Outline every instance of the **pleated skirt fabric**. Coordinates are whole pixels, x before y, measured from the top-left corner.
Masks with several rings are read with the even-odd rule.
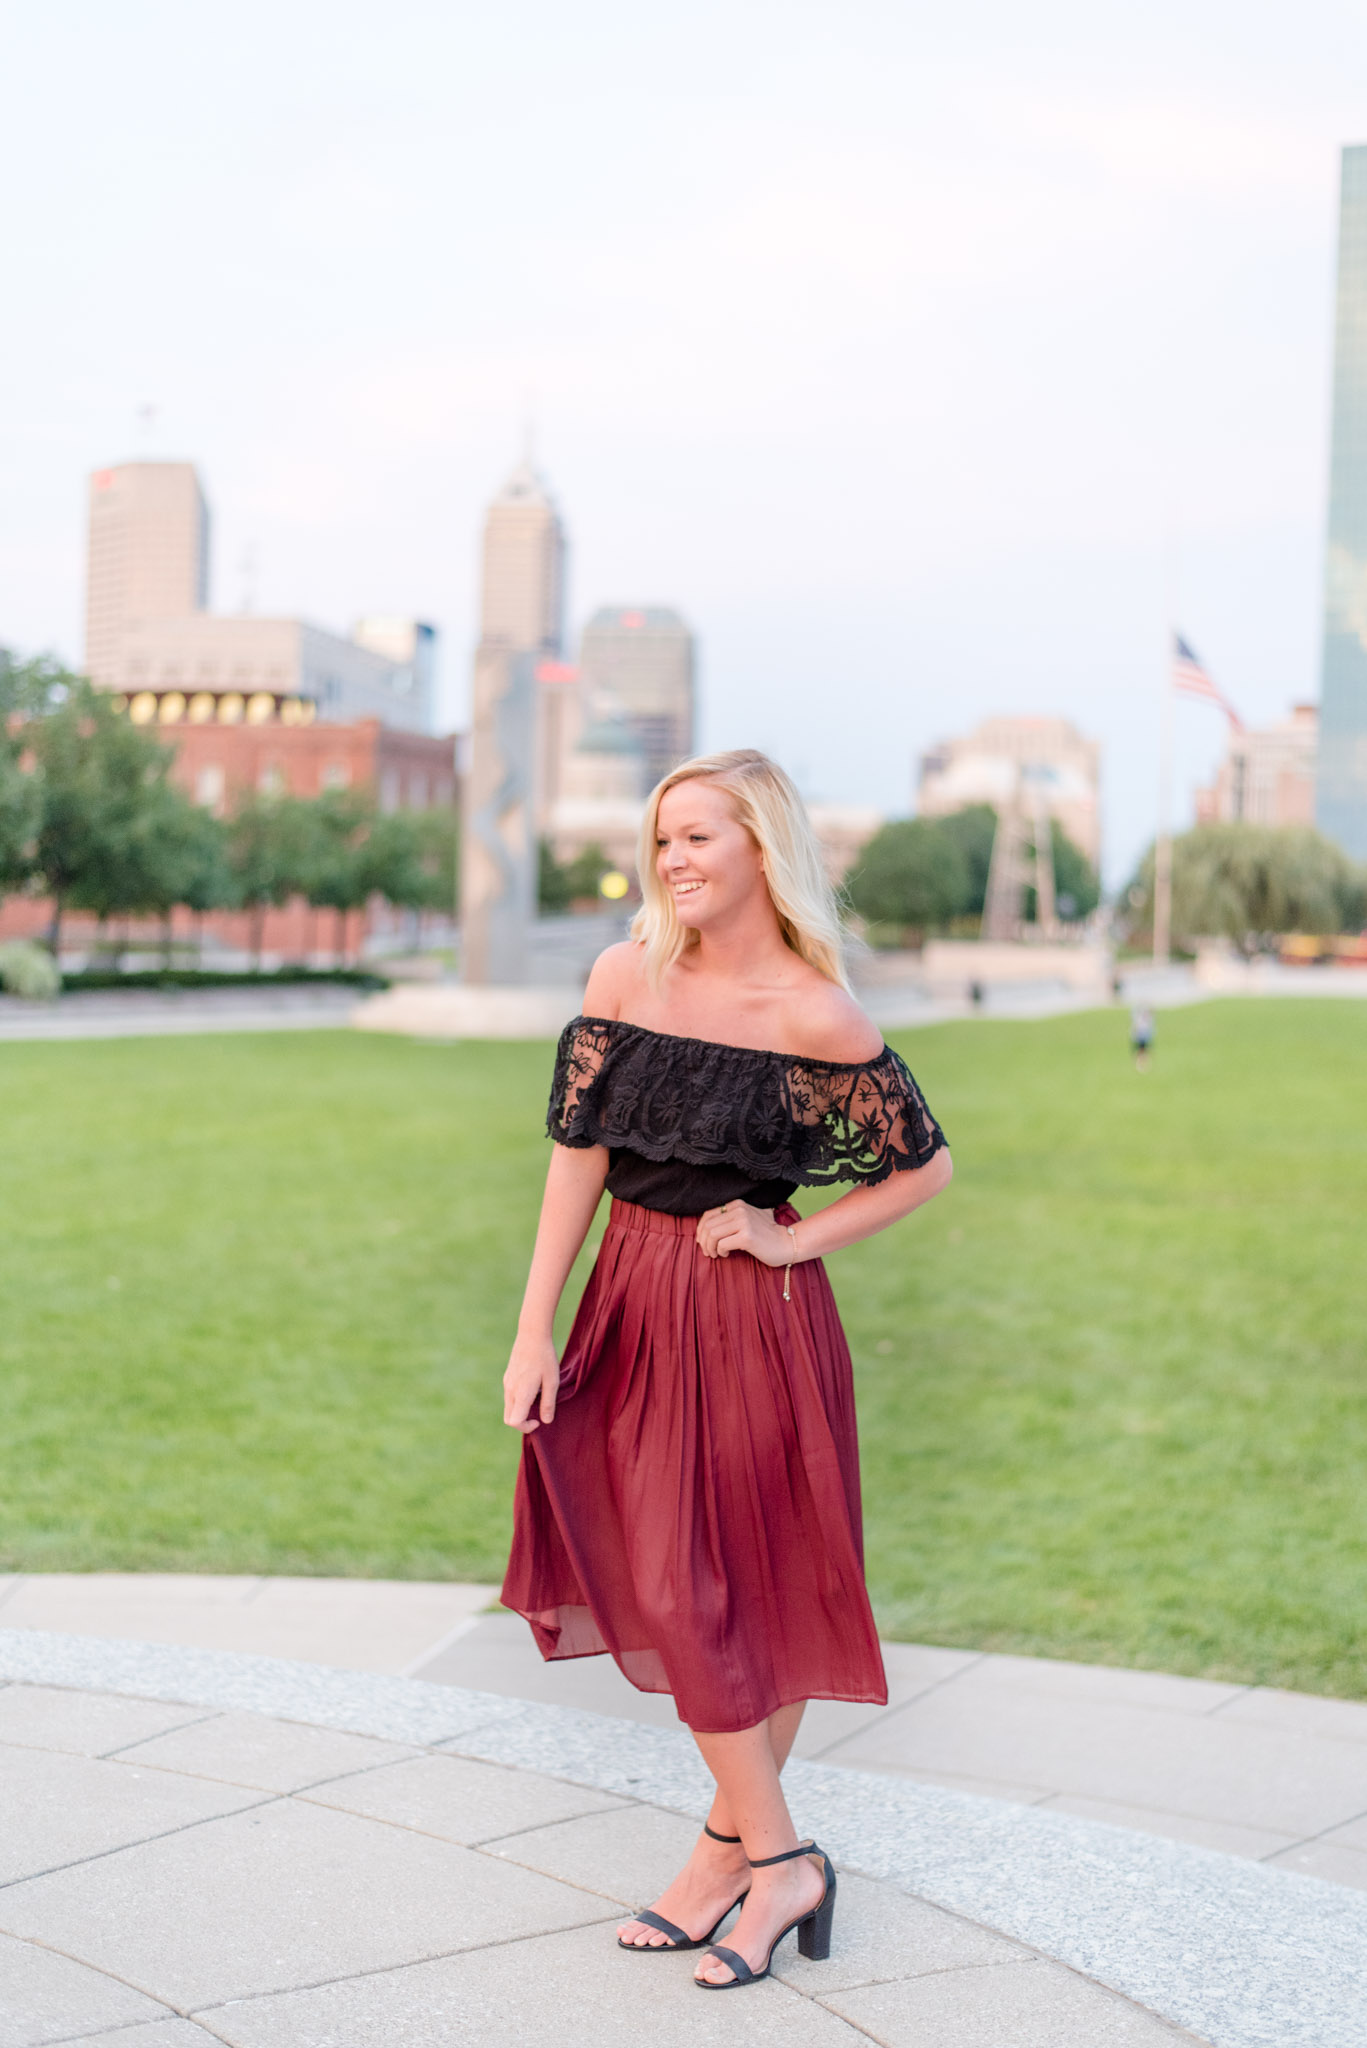
[[[614,1200],[609,1225],[564,1354],[556,1418],[525,1438],[516,1494],[514,1539],[502,1600],[527,1618],[547,1660],[609,1652],[639,1690],[672,1693],[681,1719],[702,1732],[752,1728],[781,1706],[811,1697],[884,1704],[888,1693],[864,1580],[856,1425],[849,1353],[825,1271],[817,1260],[792,1267],[789,1301],[783,1299],[784,1274],[742,1254],[710,1260],[695,1245],[696,1222]],[[781,1223],[799,1220],[786,1208],[774,1212]]]

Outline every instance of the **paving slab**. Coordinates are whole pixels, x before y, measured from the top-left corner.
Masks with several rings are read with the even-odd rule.
[[[604,1903],[534,1872],[420,1834],[302,1803],[282,1801],[0,1891],[0,1927],[77,1954],[183,2010],[289,1984],[317,1981],[602,1918]]]
[[[149,2022],[118,2030],[82,2037],[81,2048],[99,2048],[99,2044],[108,2044],[108,2048],[211,2048],[211,2044],[221,2040],[218,2035],[183,2017],[169,2017],[160,2021]]]
[[[71,1754],[0,1745],[0,1885],[5,1885],[181,1829],[255,1804],[260,1796],[229,1787]],[[0,1927],[12,1924],[0,1912]]]
[[[1245,1686],[1155,1672],[997,1653],[976,1657],[958,1673],[952,1673],[957,1692],[989,1695],[1031,1695],[1049,1699],[1126,1705],[1156,1712],[1200,1716],[1225,1709],[1248,1694]]]
[[[1367,1744],[1367,1703],[1297,1694],[1270,1688],[1251,1688],[1220,1711],[1221,1718],[1236,1723],[1248,1722],[1294,1734]]]
[[[244,1711],[198,1717],[188,1726],[132,1743],[116,1751],[119,1760],[193,1777],[206,1778],[256,1790],[286,1793],[317,1785],[351,1774],[368,1772],[419,1754],[411,1747],[333,1730],[289,1723]]]
[[[821,2001],[887,2048],[1002,2048],[1171,2048],[1191,2036],[1063,1969],[1041,1960],[912,1978],[834,1994]]]
[[[417,1664],[411,1674],[432,1683],[495,1693],[509,1698],[556,1704],[675,1729],[681,1726],[672,1696],[640,1692],[627,1680],[610,1656],[597,1656],[546,1662],[539,1654],[527,1623],[520,1616],[504,1612],[480,1615],[474,1626],[448,1647]]]
[[[1046,1784],[1016,1784],[1007,1779],[975,1776],[971,1773],[933,1770],[922,1764],[882,1759],[876,1762],[864,1760],[861,1749],[858,1755],[852,1747],[847,1755],[843,1745],[836,1752],[821,1752],[816,1760],[836,1766],[878,1771],[891,1776],[899,1776],[920,1784],[935,1786],[1019,1805],[1043,1805],[1053,1803],[1056,1797]]]
[[[485,1948],[445,1960],[214,2009],[204,2019],[230,2048],[450,2048],[450,2044],[477,2043],[483,2048],[649,2048],[867,2048],[868,2035],[775,1980],[723,1996],[701,1991],[691,1982],[695,1956],[633,1956],[619,1950],[599,1927]]]
[[[832,1992],[884,1981],[1022,1960],[1030,1954],[1021,1945],[995,1932],[948,1913],[889,1885],[877,1883],[846,1870],[840,1873],[830,1959],[819,1964],[802,1959],[792,1938],[781,1946],[773,1967],[778,1978],[809,1996],[825,2000]]]
[[[1272,1859],[1279,1867],[1362,1890],[1367,1891],[1367,1852],[1327,1837],[1284,1852]]]
[[[175,1574],[29,1574],[0,1589],[0,1624],[316,1661],[346,1669],[403,1673],[430,1656],[494,1599],[497,1589],[483,1584]]]
[[[565,1820],[621,1808],[625,1801],[539,1774],[457,1757],[427,1754],[410,1761],[335,1780],[306,1794],[310,1801],[399,1826],[412,1828],[467,1846],[483,1845]]]
[[[1362,1807],[1367,1770],[1360,1744],[1308,1733],[1288,1743],[1279,1730],[1229,1714],[1183,1715],[1119,1699],[1073,1698],[1053,1689],[1012,1690],[978,1665],[953,1682],[896,1710],[824,1755],[824,1760],[858,1766],[953,1773],[991,1783],[995,1770],[1006,1770],[1011,1782],[1212,1820],[1227,1820],[1300,1838],[1342,1822]]]
[[[0,2040],[6,2048],[38,2048],[92,2034],[103,2028],[125,2028],[140,2020],[164,2017],[164,2008],[135,1989],[76,1960],[7,1935],[0,1935]]]
[[[1327,1832],[1321,1839],[1342,1844],[1363,1851],[1367,1851],[1367,1811],[1345,1824]]]
[[[485,1845],[489,1852],[584,1888],[628,1912],[660,1895],[692,1851],[700,1833],[696,1822],[658,1808],[625,1803],[616,1811],[554,1824]]]
[[[9,1686],[0,1691],[0,1744],[35,1747],[100,1757],[170,1730],[183,1728],[205,1718],[202,1710],[135,1699],[89,1694],[43,1686]]]

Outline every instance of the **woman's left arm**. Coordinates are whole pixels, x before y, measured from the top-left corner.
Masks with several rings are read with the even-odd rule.
[[[710,1257],[725,1257],[734,1251],[744,1251],[770,1267],[781,1267],[818,1258],[874,1235],[940,1194],[953,1177],[949,1149],[941,1147],[923,1167],[895,1172],[875,1186],[856,1187],[828,1207],[789,1227],[775,1223],[772,1213],[737,1200],[702,1215],[695,1234],[700,1248]]]

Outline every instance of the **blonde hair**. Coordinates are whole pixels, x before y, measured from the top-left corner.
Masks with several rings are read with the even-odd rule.
[[[665,973],[699,937],[679,922],[672,893],[660,880],[657,865],[658,812],[664,794],[687,780],[704,779],[728,793],[740,821],[759,849],[768,890],[785,944],[826,978],[848,990],[842,931],[834,890],[828,881],[815,835],[799,792],[783,769],[760,751],[740,749],[690,759],[664,777],[648,797],[638,847],[637,864],[643,902],[631,925],[631,938],[644,945],[647,978],[656,987]]]

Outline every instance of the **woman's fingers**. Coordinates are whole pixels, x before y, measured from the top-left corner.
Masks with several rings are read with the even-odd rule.
[[[548,1425],[554,1418],[557,1403],[559,1375],[558,1368],[554,1374],[548,1372],[543,1378],[540,1390],[540,1421]]]
[[[753,1250],[755,1212],[746,1203],[736,1202],[705,1213],[699,1220],[696,1237],[699,1247],[707,1256],[725,1258],[735,1251]]]

